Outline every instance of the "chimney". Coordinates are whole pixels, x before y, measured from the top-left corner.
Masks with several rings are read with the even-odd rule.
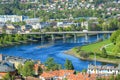
[[[1,53],[0,55],[0,61],[4,60],[3,59],[3,55]]]

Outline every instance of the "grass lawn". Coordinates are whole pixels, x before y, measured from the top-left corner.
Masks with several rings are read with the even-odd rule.
[[[106,49],[107,53],[110,55],[115,55],[115,52],[114,54],[113,50],[115,46],[115,45],[110,42],[110,40],[103,40],[105,41],[94,43],[95,44],[91,44],[84,46],[82,46],[81,49],[82,50],[86,52],[95,52],[100,53],[102,51],[100,50],[103,46],[108,45],[105,49]],[[118,56],[120,56],[119,54]],[[110,44],[110,45],[109,46],[109,44]]]
[[[97,61],[105,62],[109,63],[113,63],[117,64],[120,63],[120,58],[115,58],[117,57],[116,56],[120,57],[118,56],[120,55],[116,55],[113,51],[113,49],[115,45],[114,45],[109,41],[111,40],[105,40],[101,42],[98,42],[87,45],[80,47],[82,46],[78,47],[80,46],[76,47],[75,47],[68,51],[67,54],[70,54],[84,60],[94,60],[94,54],[88,56],[90,57],[86,58],[85,58],[81,56],[80,55],[79,51],[81,51],[81,50],[85,52],[94,52],[98,53],[96,56]],[[101,56],[101,48],[103,48],[104,46],[107,52],[108,56],[105,58]]]
[[[106,48],[107,53],[113,55],[111,54],[115,54],[113,52],[113,48],[116,46],[112,44],[113,45],[110,45],[107,47]]]
[[[88,52],[100,52],[100,48],[101,48],[106,45],[111,43],[110,40],[104,40],[104,41],[91,44],[81,47],[81,50]],[[110,48],[106,49],[109,50],[109,49]]]
[[[80,46],[76,47],[75,47],[68,52],[68,54],[71,54],[81,59],[90,60],[94,60],[94,55],[93,54],[91,55],[87,58],[81,57],[79,51],[81,51],[81,50],[85,52],[94,52],[98,53],[96,56],[97,61],[105,62],[112,63],[117,63],[115,64],[120,63],[120,58],[117,58],[115,57],[118,56],[119,57],[120,55],[117,55],[113,52],[113,49],[115,45],[114,45],[109,41],[111,40],[105,40],[101,42],[98,42],[87,45],[80,47],[82,46],[78,47]],[[103,48],[104,46],[107,52],[108,56],[105,58],[99,55],[101,55],[101,48]]]

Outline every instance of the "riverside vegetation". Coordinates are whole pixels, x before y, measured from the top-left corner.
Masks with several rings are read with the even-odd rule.
[[[14,34],[1,34],[0,37],[0,47],[4,47],[8,46],[15,45],[23,43],[33,42],[37,40],[38,39],[34,39],[37,38],[37,35],[28,35]]]
[[[81,59],[86,60],[94,60],[94,56],[96,55],[97,62],[98,61],[112,63],[118,64],[119,62],[120,64],[120,30],[115,31],[111,36],[110,39],[109,39],[102,41],[97,42],[92,44],[87,45],[80,47],[82,46],[75,47],[65,53],[67,53],[73,55]]]

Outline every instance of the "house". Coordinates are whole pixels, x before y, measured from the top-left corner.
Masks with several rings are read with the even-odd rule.
[[[66,27],[71,27],[69,26],[74,25],[78,26],[79,24],[80,23],[68,22],[57,22],[57,27],[61,27],[65,28]]]
[[[65,80],[63,79],[72,80],[96,80],[97,75],[95,74],[81,73],[74,74],[75,71],[73,70],[56,70],[54,71],[47,72],[43,72],[43,74],[42,74],[38,77],[42,80]]]
[[[41,28],[43,28],[51,26],[52,25],[48,22],[40,22]]]
[[[13,64],[14,64],[15,68],[19,68],[18,67],[19,64],[24,65],[24,63],[28,60],[21,58],[17,57],[7,56],[5,60]]]
[[[23,19],[28,19],[28,16],[24,16],[12,15],[0,15],[0,22],[4,22],[4,23],[8,21],[15,22],[19,22],[25,20]]]
[[[30,25],[23,25],[25,26],[21,26],[21,31],[23,32],[27,32],[28,33],[32,30],[32,26]]]
[[[101,66],[88,65],[87,73],[92,74],[96,73],[97,74],[103,74],[108,75],[115,74],[115,75],[120,73],[120,64],[118,67],[110,66],[105,65]]]
[[[86,22],[81,22],[81,27],[87,29],[88,29],[88,25],[89,25],[88,21],[84,21]]]
[[[29,25],[33,23],[39,23],[40,21],[40,19],[38,18],[29,18],[31,19],[27,19],[23,20],[25,21],[27,25]]]
[[[5,31],[6,29],[6,33],[11,34],[12,33],[16,33],[18,31],[15,30],[15,26],[11,24],[7,24],[6,27]]]
[[[54,70],[56,71],[44,72],[39,76],[40,79],[45,80],[61,80],[65,79],[67,75],[74,74],[75,71],[73,70]]]
[[[21,26],[15,26],[15,31],[16,33],[20,33],[22,31]]]
[[[40,23],[35,23],[31,24],[28,25],[31,25],[33,29],[41,29],[41,27]]]
[[[43,64],[38,60],[39,61],[35,61],[34,67],[35,75],[38,75],[39,74],[38,69],[39,71],[39,67],[43,69],[41,70],[44,70],[45,72],[46,68],[44,64]]]
[[[76,74],[71,74],[66,77],[67,79],[68,80],[96,80],[97,75],[93,74],[82,73],[78,73]]]
[[[0,54],[0,61],[6,60],[5,59],[6,56],[2,54]]]
[[[4,60],[3,59],[3,55],[1,53],[0,55],[0,61]]]
[[[14,64],[11,63],[7,61],[0,61],[0,78],[1,80],[3,76],[4,77],[8,72],[11,74],[15,74],[15,69]]]
[[[26,80],[41,80],[39,78],[35,78],[35,77],[28,76],[27,78],[26,76]]]

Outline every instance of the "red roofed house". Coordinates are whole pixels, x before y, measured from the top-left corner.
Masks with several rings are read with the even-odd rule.
[[[52,80],[52,79],[56,80],[60,79],[58,80],[64,80],[62,79],[66,78],[66,76],[74,73],[74,70],[55,70],[57,71],[47,72],[42,72],[44,73],[40,75],[39,78],[43,80]]]

